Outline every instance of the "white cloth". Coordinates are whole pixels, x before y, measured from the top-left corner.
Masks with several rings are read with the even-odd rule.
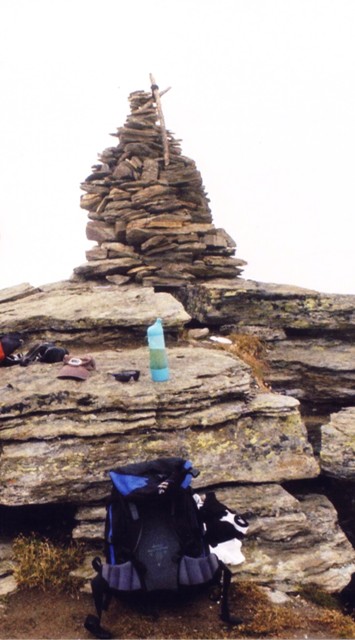
[[[245,557],[241,551],[242,543],[239,539],[233,536],[231,539],[219,543],[215,546],[209,546],[210,551],[215,554],[218,558],[220,560],[226,564],[235,565],[241,564],[245,561]],[[219,522],[228,522],[235,530],[241,532],[244,536],[247,532],[248,528],[246,521],[235,513],[226,508],[225,515],[219,518]],[[197,505],[198,509],[202,508],[204,502],[198,494],[193,494],[193,497]],[[206,524],[203,522],[204,529],[206,532]]]
[[[233,539],[220,543],[215,547],[210,546],[210,551],[216,555],[223,563],[231,565],[237,565],[242,563],[246,560],[241,550],[242,544],[240,540],[233,538]]]

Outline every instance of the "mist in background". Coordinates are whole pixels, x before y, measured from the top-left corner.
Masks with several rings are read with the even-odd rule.
[[[86,239],[87,212],[80,209],[80,184],[90,174],[100,152],[118,142],[108,134],[124,124],[129,108],[127,97],[133,90],[150,90],[149,72],[153,74],[161,90],[172,87],[162,100],[166,126],[180,140],[183,154],[193,159],[202,175],[216,227],[223,227],[237,243],[236,256],[249,262],[242,277],[259,281],[290,284],[326,292],[355,294],[354,214],[355,126],[355,49],[354,45],[355,3],[349,1],[305,0],[136,0],[134,4],[115,0],[50,0],[2,0],[0,10],[0,72],[2,95],[0,106],[0,288],[26,282],[36,285],[68,279],[75,267],[85,262],[85,251],[93,244]]]

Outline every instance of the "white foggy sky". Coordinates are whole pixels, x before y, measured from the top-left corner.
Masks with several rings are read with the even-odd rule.
[[[160,88],[173,87],[162,99],[166,125],[181,142],[183,154],[195,160],[210,199],[214,225],[225,228],[237,243],[237,256],[249,262],[242,277],[260,281],[292,284],[325,292],[355,294],[355,261],[354,242],[355,220],[355,2],[349,0],[53,0],[0,0],[0,288],[26,282],[41,284],[69,278],[74,267],[85,262],[85,250],[92,245],[84,236],[88,213],[80,208],[80,184],[89,174],[99,152],[118,142],[108,134],[123,124],[129,111],[128,94],[138,89],[149,90],[149,73],[153,73]]]

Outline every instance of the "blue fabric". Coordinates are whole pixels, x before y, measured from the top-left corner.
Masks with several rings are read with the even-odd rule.
[[[181,485],[182,488],[185,489],[191,484],[192,478],[193,477],[191,473],[187,473]],[[192,468],[192,464],[190,461],[186,461],[183,468],[187,470]]]
[[[113,483],[117,490],[124,496],[128,495],[135,490],[139,488],[142,488],[148,484],[148,478],[131,475],[120,474],[114,471],[110,471],[110,476]]]
[[[111,543],[112,541],[112,505],[110,505],[108,510],[109,526],[108,541]],[[109,546],[110,560],[111,564],[115,564],[115,557],[113,544],[109,544]]]

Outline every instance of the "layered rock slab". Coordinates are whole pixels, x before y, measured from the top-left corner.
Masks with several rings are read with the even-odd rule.
[[[150,378],[146,349],[96,352],[97,369],[86,382],[56,378],[61,365],[36,363],[26,368],[14,367],[4,370],[0,415],[0,505],[19,505],[28,503],[65,502],[81,503],[101,499],[108,491],[108,470],[126,462],[170,455],[191,458],[201,470],[200,482],[204,484],[231,482],[266,482],[315,477],[320,471],[313,455],[300,414],[298,400],[271,394],[254,394],[249,367],[240,360],[228,354],[199,347],[177,347],[169,349],[170,381],[163,384],[153,383]],[[110,375],[117,368],[140,368],[141,376],[137,383],[121,384]]]
[[[278,484],[271,484],[236,486],[229,488],[218,488],[216,492],[218,499],[247,518],[249,522],[249,528],[247,536],[243,542],[243,552],[246,559],[243,564],[230,567],[236,580],[250,580],[285,591],[295,591],[300,584],[312,583],[329,592],[339,591],[347,585],[355,568],[355,551],[338,525],[336,512],[330,501],[324,495],[314,494],[300,498],[293,496]],[[105,514],[105,507],[81,507],[77,512],[77,525],[73,532],[73,538],[88,545],[86,558],[82,566],[74,574],[87,581],[94,575],[90,561],[94,555],[103,554],[103,538]],[[200,495],[209,488],[199,487]]]
[[[269,347],[267,357],[270,368],[266,375],[266,379],[275,391],[291,395],[305,402],[321,405],[355,403],[355,343],[343,342],[339,340],[331,340],[306,338],[302,340],[298,339],[275,342]]]
[[[250,527],[244,545],[245,563],[237,568],[237,579],[246,579],[273,586],[279,590],[291,591],[301,584],[313,584],[329,592],[339,591],[347,585],[355,568],[355,551],[338,524],[337,513],[333,505],[323,494],[312,494],[294,497],[279,486],[275,485],[246,487],[229,489],[222,492],[221,497],[229,505],[242,512],[248,513]]]
[[[264,342],[267,347],[264,354],[266,365],[264,379],[275,392],[287,394],[297,398],[306,404],[317,407],[347,405],[355,402],[355,295],[323,294],[315,291],[287,285],[267,284],[238,278],[234,280],[219,279],[187,286],[176,293],[188,313],[202,323],[227,331],[254,335]]]
[[[280,328],[287,332],[301,332],[305,335],[338,334],[349,339],[355,337],[355,295],[322,294],[316,291],[289,285],[256,282],[238,277],[233,280],[219,279],[187,285],[176,293],[189,314],[201,322],[218,326],[230,323],[240,329],[250,326]]]
[[[321,430],[322,445],[320,453],[320,461],[322,473],[337,479],[355,482],[355,407],[349,407],[331,415],[329,423],[322,425]]]
[[[165,331],[176,334],[190,319],[180,302],[168,293],[155,293],[153,289],[136,286],[119,287],[113,284],[79,283],[65,281],[50,285],[46,285],[40,288],[26,287],[5,290],[0,298],[0,334],[16,331],[21,332],[27,340],[60,340],[63,346],[72,346],[100,348],[102,344],[113,343],[117,345],[121,338],[123,347],[126,340],[138,335],[141,341],[147,329],[158,317],[162,319]]]

